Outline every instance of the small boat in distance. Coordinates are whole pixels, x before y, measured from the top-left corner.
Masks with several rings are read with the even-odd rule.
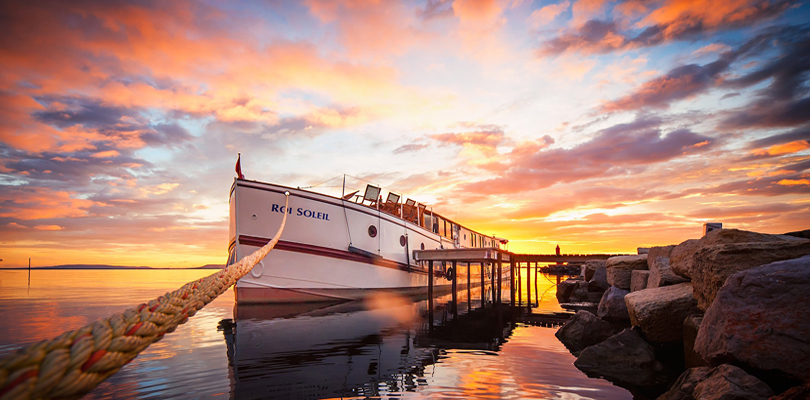
[[[252,271],[237,282],[235,290],[237,303],[275,303],[356,300],[381,292],[407,296],[427,295],[428,269],[414,260],[413,250],[460,248],[499,248],[506,245],[507,240],[484,235],[444,217],[411,197],[405,200],[398,194],[372,184],[357,189],[346,185],[345,175],[340,194],[331,195],[310,190],[236,178],[230,190],[229,265],[268,243],[280,225],[284,214],[288,214],[286,226],[277,245]],[[451,267],[440,264],[434,266],[434,290],[438,293],[450,290],[452,275],[458,272],[456,279],[460,287],[466,286],[469,275],[471,287],[480,285],[482,266],[473,264],[468,273],[466,265],[454,272]],[[485,276],[490,277],[492,265],[483,265]],[[289,206],[285,208],[285,192],[289,192]]]

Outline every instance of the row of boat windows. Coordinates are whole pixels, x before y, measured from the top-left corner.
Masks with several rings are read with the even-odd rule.
[[[435,233],[450,240],[454,240],[454,234],[455,232],[455,237],[462,236],[460,241],[462,245],[473,247],[493,247],[494,241],[478,234],[465,231],[462,235],[460,226],[444,219],[438,216],[425,215],[425,225],[432,225],[432,227],[425,227],[432,230]],[[428,223],[432,220],[432,224]],[[468,240],[468,235],[470,236],[469,241]]]

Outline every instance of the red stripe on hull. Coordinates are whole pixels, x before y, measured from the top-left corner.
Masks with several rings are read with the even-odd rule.
[[[372,258],[360,254],[313,245],[279,240],[274,249],[320,256],[376,265],[382,267],[396,269],[413,273],[427,274],[429,271],[402,263],[382,258]],[[271,239],[244,235],[240,235],[238,239],[239,244],[260,247],[268,243]],[[443,271],[435,271],[436,276],[443,276]]]
[[[240,304],[283,303],[306,303],[362,300],[377,294],[393,294],[401,296],[420,298],[427,295],[427,287],[383,289],[296,289],[241,287],[237,286],[235,292],[236,302]],[[452,289],[452,285],[440,285],[434,287],[434,295],[448,294]]]

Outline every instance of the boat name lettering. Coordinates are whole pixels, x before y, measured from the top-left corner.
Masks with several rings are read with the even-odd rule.
[[[302,216],[304,217],[330,221],[328,213],[314,211],[301,208],[298,208],[295,212],[295,216]],[[277,204],[272,204],[271,209],[272,212],[277,212],[282,213],[286,212],[289,214],[293,214],[295,211],[291,208],[286,208],[285,206],[281,206]]]

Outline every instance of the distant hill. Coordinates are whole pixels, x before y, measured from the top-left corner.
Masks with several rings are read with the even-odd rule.
[[[63,265],[34,267],[30,269],[41,270],[163,270],[186,269],[222,269],[224,265],[214,264],[209,264],[198,267],[182,268],[160,268],[144,266],[121,266],[97,264],[67,264]],[[19,267],[17,268],[1,268],[4,269],[29,269],[26,267]]]

